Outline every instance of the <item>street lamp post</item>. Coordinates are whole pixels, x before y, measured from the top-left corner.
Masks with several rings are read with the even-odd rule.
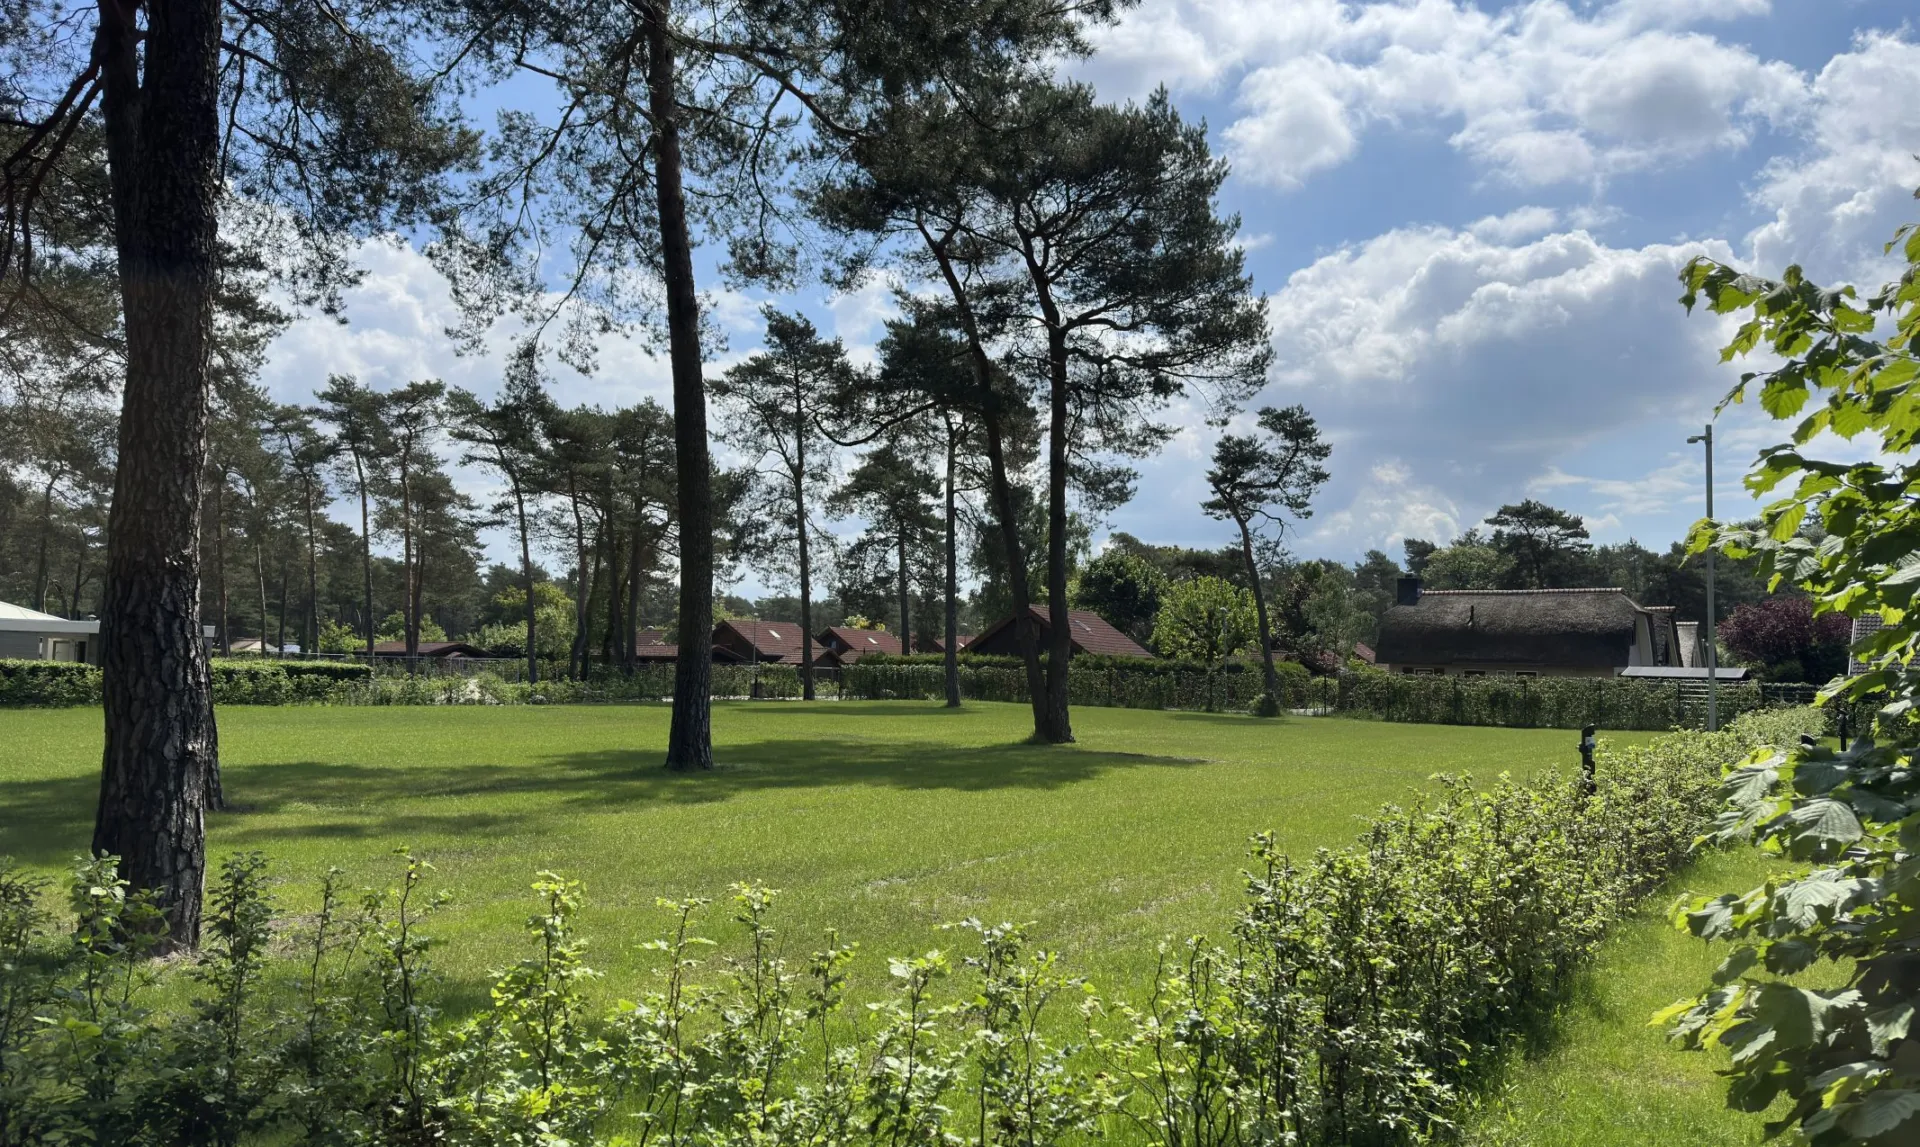
[[[1712,546],[1707,550],[1705,631],[1708,674],[1708,702],[1707,731],[1716,731],[1718,727],[1717,700],[1717,632],[1715,565],[1716,550]],[[1688,444],[1705,444],[1706,518],[1710,525],[1714,523],[1713,444],[1713,427],[1711,423],[1705,426],[1703,435],[1689,437]]]

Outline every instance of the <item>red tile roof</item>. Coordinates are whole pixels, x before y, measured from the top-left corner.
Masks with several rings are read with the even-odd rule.
[[[713,634],[716,646],[725,645],[741,655],[755,660],[797,664],[801,661],[803,632],[798,624],[789,622],[733,619],[718,623]],[[816,640],[815,657],[817,661],[820,654]]]
[[[1070,610],[1068,614],[1073,652],[1112,656],[1150,658],[1155,656],[1091,610]],[[1010,616],[990,626],[968,641],[965,647],[971,651],[994,653],[1018,653],[1011,627],[1014,618]],[[1050,615],[1046,605],[1030,605],[1030,612],[1039,621],[1040,631],[1044,636],[1050,625]]]
[[[844,664],[856,663],[862,656],[870,653],[899,654],[902,648],[898,635],[883,631],[837,626],[822,630],[816,636],[816,640],[821,646],[830,651]]]

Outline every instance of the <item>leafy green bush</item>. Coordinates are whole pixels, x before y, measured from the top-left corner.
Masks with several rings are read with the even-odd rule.
[[[0,706],[33,707],[56,707],[101,704],[102,673],[98,667],[75,662],[0,659]]]
[[[239,705],[273,705],[289,703],[296,698],[293,682],[278,664],[236,659],[214,659],[210,664],[214,704]]]
[[[1138,1003],[1104,1002],[1052,953],[1031,949],[1020,926],[959,922],[960,948],[888,959],[891,987],[858,1024],[843,1014],[853,948],[831,933],[806,961],[792,960],[772,925],[770,889],[736,884],[727,908],[748,942],[745,955],[702,968],[706,901],[668,901],[655,982],[598,1013],[589,1007],[579,884],[541,872],[525,958],[499,974],[487,1001],[463,1015],[432,968],[430,867],[408,855],[398,887],[348,900],[331,872],[310,915],[281,919],[258,854],[230,857],[210,892],[206,945],[177,991],[139,954],[158,917],[99,859],[77,867],[68,912],[78,926],[56,928],[43,885],[0,862],[0,1147],[31,1143],[540,1144],[653,1141],[665,1147],[838,1144],[850,1147],[1068,1147],[1121,1131],[1154,1147],[1416,1144],[1444,1130],[1453,1102],[1507,1055],[1515,1036],[1549,1011],[1611,923],[1679,866],[1714,813],[1720,765],[1755,747],[1785,744],[1821,720],[1813,710],[1749,714],[1721,734],[1679,733],[1621,753],[1603,751],[1594,795],[1558,778],[1479,791],[1458,779],[1409,809],[1387,808],[1351,848],[1293,861],[1264,837],[1230,944],[1165,944],[1154,982],[1135,986]]]
[[[1880,706],[1873,733],[1835,752],[1819,745],[1756,759],[1728,775],[1717,840],[1757,840],[1814,866],[1803,875],[1693,904],[1684,921],[1699,936],[1733,941],[1734,948],[1703,993],[1668,1010],[1680,1040],[1690,1046],[1717,1044],[1731,1050],[1729,1104],[1757,1114],[1781,1102],[1786,1112],[1767,1130],[1816,1147],[1910,1144],[1920,1140],[1920,769],[1920,612],[1920,511],[1919,406],[1914,399],[1920,347],[1920,226],[1903,226],[1887,249],[1904,243],[1905,274],[1862,301],[1853,286],[1826,289],[1791,265],[1777,282],[1699,258],[1682,272],[1689,309],[1704,294],[1715,314],[1746,313],[1722,359],[1763,351],[1765,369],[1744,373],[1727,402],[1756,390],[1761,407],[1778,419],[1796,419],[1790,441],[1762,451],[1746,481],[1752,493],[1785,492],[1763,508],[1758,526],[1696,525],[1693,549],[1717,545],[1737,557],[1756,557],[1775,585],[1789,579],[1811,597],[1814,616],[1872,617],[1883,623],[1850,649],[1861,671],[1828,686],[1822,699]],[[1812,991],[1778,979],[1826,960],[1846,978],[1843,988]],[[1829,434],[1855,441],[1843,457],[1812,457]]]

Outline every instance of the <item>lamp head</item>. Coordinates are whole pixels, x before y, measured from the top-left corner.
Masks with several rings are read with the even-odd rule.
[[[1686,440],[1688,444],[1698,444],[1707,440],[1703,434],[1690,437]]]

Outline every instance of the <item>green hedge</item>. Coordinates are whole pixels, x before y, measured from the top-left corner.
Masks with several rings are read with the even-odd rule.
[[[301,701],[325,701],[342,683],[363,682],[372,678],[368,667],[356,664],[217,658],[209,662],[215,704],[283,704]],[[89,706],[101,704],[102,671],[97,667],[78,663],[31,660],[0,660],[0,706],[41,707]]]
[[[97,667],[75,662],[0,659],[0,706],[21,707],[59,707],[99,705],[101,697],[101,671]]]
[[[1233,663],[1210,671],[1206,666],[1185,662],[1090,656],[1073,658],[1068,672],[1069,704],[1080,706],[1245,711],[1263,691],[1263,675],[1258,664]],[[916,655],[910,658],[869,657],[841,670],[840,688],[843,697],[872,700],[944,698],[944,668],[938,656]],[[962,697],[972,700],[1026,703],[1028,696],[1024,669],[1019,658],[961,657],[959,667]],[[1331,678],[1313,678],[1298,663],[1284,662],[1279,665],[1283,707],[1323,707],[1330,704],[1335,686]]]
[[[1657,730],[1703,725],[1706,705],[1698,684],[1625,678],[1513,677],[1468,678],[1392,674],[1375,670],[1342,675],[1334,707],[1339,711],[1404,722],[1517,727],[1579,728],[1589,723],[1610,729]],[[1758,683],[1722,684],[1718,691],[1719,716],[1723,725],[1746,712],[1768,707]]]
[[[1156,976],[1105,1002],[1055,954],[1028,946],[1021,925],[960,922],[928,954],[885,959],[884,997],[857,1012],[845,995],[859,955],[832,932],[810,959],[791,958],[773,928],[774,891],[741,883],[719,913],[700,900],[663,901],[657,980],[598,992],[576,926],[584,889],[552,872],[539,874],[523,952],[485,993],[434,975],[427,864],[408,856],[397,890],[354,895],[335,873],[296,917],[280,913],[264,857],[236,854],[211,881],[200,957],[155,969],[140,951],[155,916],[101,858],[78,863],[64,915],[55,917],[46,884],[0,861],[0,1143],[493,1144],[836,1144],[842,1147],[1089,1147],[1115,1137],[1153,1147],[1410,1147],[1444,1138],[1460,1105],[1549,1022],[1612,925],[1689,860],[1691,843],[1713,821],[1722,767],[1820,727],[1820,713],[1789,709],[1745,716],[1721,734],[1681,733],[1601,758],[1592,795],[1564,775],[1482,790],[1457,779],[1409,808],[1385,808],[1351,848],[1292,859],[1263,836],[1228,943],[1163,944]],[[702,931],[712,923],[746,934],[746,953],[708,965]]]

